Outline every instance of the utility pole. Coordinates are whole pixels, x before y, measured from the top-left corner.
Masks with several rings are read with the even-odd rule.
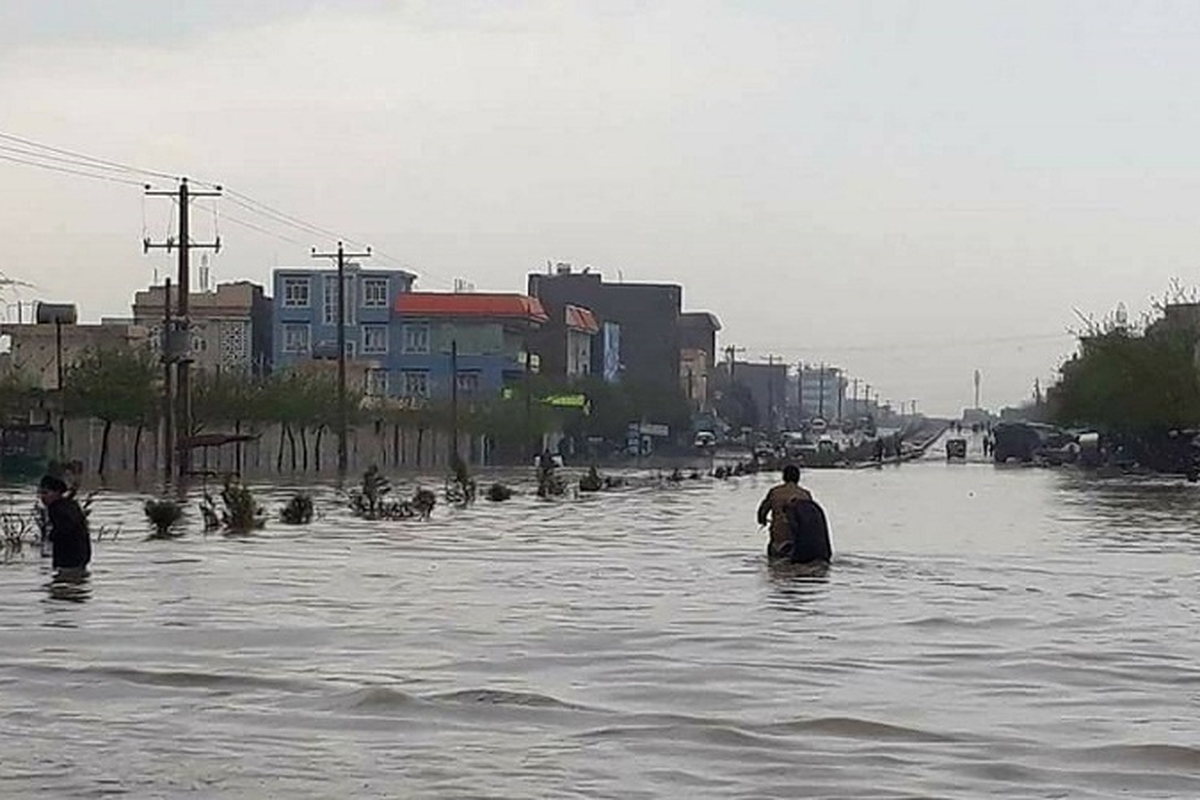
[[[189,303],[190,287],[190,250],[194,248],[219,251],[221,243],[218,236],[212,243],[195,243],[190,240],[190,203],[193,198],[207,196],[216,197],[222,194],[221,186],[215,186],[213,191],[192,191],[185,176],[176,191],[153,191],[147,183],[145,190],[146,196],[163,196],[176,198],[179,209],[179,237],[177,242],[169,237],[163,243],[154,243],[148,238],[143,240],[144,253],[153,249],[178,250],[178,302],[175,323],[178,336],[167,335],[172,345],[170,356],[175,356],[174,350],[178,347],[182,349],[177,361],[176,431],[182,441],[192,434],[192,416],[190,375],[191,353]],[[179,475],[185,478],[191,471],[191,449],[187,445],[179,448]],[[169,293],[165,296],[164,303],[170,303]]]
[[[824,421],[824,387],[826,368],[824,362],[821,362],[819,369],[819,379],[818,383],[819,387],[818,396],[818,416]]]
[[[840,422],[843,416],[843,407],[845,383],[840,369],[835,369],[836,388],[837,408],[837,418]]]
[[[732,384],[734,380],[734,376],[736,360],[736,353],[745,352],[746,348],[731,345],[724,348],[724,352],[728,362],[730,382]]]
[[[345,334],[346,314],[345,281],[345,258],[368,258],[372,255],[369,246],[364,253],[346,253],[343,243],[339,241],[335,253],[320,253],[312,247],[311,257],[336,259],[337,269],[337,372],[338,394],[338,470],[339,478],[344,477],[347,467],[347,434],[348,420],[346,394],[346,347]]]
[[[174,467],[173,399],[172,386],[172,361],[169,350],[170,331],[172,330],[171,281],[169,277],[165,279],[163,326],[160,347],[163,366],[163,395],[162,399],[164,467],[164,487],[170,486],[172,480]]]
[[[777,431],[776,410],[774,399],[774,368],[775,356],[771,354],[767,356],[768,363],[767,384],[767,395],[768,429],[773,434]]]
[[[799,361],[797,367],[798,367],[797,376],[797,402],[799,422],[798,427],[803,429],[804,425],[804,367],[803,361]]]
[[[458,383],[457,379],[458,367],[458,356],[457,339],[451,340],[450,360],[451,406],[450,469],[455,469],[458,458]]]

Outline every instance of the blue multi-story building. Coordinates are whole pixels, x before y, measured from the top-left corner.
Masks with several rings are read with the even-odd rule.
[[[456,382],[459,394],[467,398],[494,395],[506,385],[522,379],[526,370],[535,367],[534,362],[527,363],[530,336],[549,320],[538,299],[518,294],[407,292],[396,297],[394,324],[394,354],[388,361],[388,395],[414,400],[433,397],[444,398],[451,394],[452,379]],[[457,354],[456,372],[452,368],[452,345]]]
[[[273,367],[283,369],[314,358],[337,358],[337,268],[276,268],[273,274]],[[394,269],[364,269],[355,264],[345,268],[345,344],[347,357],[387,364],[400,350],[394,318],[397,297],[410,291],[416,276],[410,272]],[[386,381],[386,376],[372,376],[373,382]]]

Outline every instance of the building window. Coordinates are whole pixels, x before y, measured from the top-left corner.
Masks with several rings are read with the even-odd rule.
[[[323,323],[328,326],[337,326],[337,275],[329,275],[324,277],[324,284]],[[354,281],[352,276],[346,276],[343,284],[344,290],[345,322],[348,326],[355,324],[355,308]]]
[[[356,358],[356,342],[347,338],[344,344],[346,358],[352,360]]]
[[[427,323],[417,323],[415,324],[404,324],[403,329],[403,353],[425,354],[430,352],[429,327]]]
[[[457,389],[460,394],[465,394],[469,395],[478,393],[480,382],[480,372],[470,371],[472,372],[459,372],[456,377]]]
[[[366,393],[371,396],[379,397],[386,396],[388,392],[388,372],[384,369],[369,369],[366,374]]]
[[[388,278],[362,278],[362,304],[364,308],[386,308],[388,304]]]
[[[310,327],[306,324],[284,324],[283,329],[283,353],[309,353],[310,347]]]
[[[306,277],[284,277],[282,283],[283,304],[284,308],[308,308],[310,304],[310,279]]]
[[[407,371],[403,373],[404,381],[404,396],[409,397],[420,397],[424,398],[429,397],[429,373],[424,371]]]
[[[384,354],[388,352],[388,326],[380,324],[362,325],[362,353],[367,354]]]

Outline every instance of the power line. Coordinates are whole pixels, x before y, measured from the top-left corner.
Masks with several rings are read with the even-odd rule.
[[[99,174],[57,165],[43,163],[0,153],[0,160],[22,165],[29,166],[65,174],[80,176],[113,183],[136,186],[142,186],[141,182],[129,179],[121,178],[111,175]]]
[[[303,242],[267,229],[229,214],[225,213],[221,217],[222,220],[263,234],[270,237],[292,244],[299,246],[303,246]]]
[[[6,141],[14,144],[0,144],[0,160],[119,184],[141,186],[143,182],[122,176],[139,175],[175,181],[177,176],[38,142],[31,139],[0,131],[0,141]],[[295,216],[245,194],[224,187],[224,198],[273,225],[286,227],[306,234],[323,238],[330,237],[358,247],[367,247],[362,241]],[[301,242],[242,219],[226,216],[232,223],[293,244]],[[376,250],[376,257],[414,274],[418,271],[405,261]],[[452,285],[452,281],[445,276],[423,269],[420,276],[436,284]],[[217,184],[196,180],[195,184],[215,190]]]
[[[92,162],[97,165],[125,172],[145,175],[164,179],[175,180],[177,176],[124,164],[118,162],[100,158],[69,150],[48,145],[29,139],[0,131],[0,138],[60,155]]]

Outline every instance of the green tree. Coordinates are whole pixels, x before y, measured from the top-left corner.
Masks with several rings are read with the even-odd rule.
[[[103,476],[106,469],[111,429],[115,423],[137,428],[136,444],[140,444],[141,432],[157,418],[160,402],[159,372],[157,362],[147,353],[134,349],[90,350],[65,371],[63,392],[64,412],[69,417],[98,419],[104,423],[97,473]],[[135,472],[138,466],[135,458]]]
[[[1197,348],[1200,338],[1193,328],[1150,325],[1145,330],[1110,322],[1099,326],[1094,325],[1081,337],[1078,353],[1060,366],[1058,382],[1048,390],[1047,402],[1053,419],[1060,424],[1093,426],[1108,431],[1143,433],[1196,425],[1200,420],[1200,382],[1197,370]]]

